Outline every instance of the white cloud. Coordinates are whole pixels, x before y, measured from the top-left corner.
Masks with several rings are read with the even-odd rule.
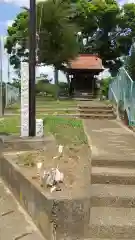
[[[29,5],[30,0],[0,0],[0,2],[11,3],[21,7],[21,6],[25,6],[28,7]],[[46,0],[36,0],[36,2],[41,2]]]
[[[15,22],[12,20],[7,20],[5,24],[6,24],[7,27],[13,26],[11,25]]]
[[[118,2],[122,5],[126,3],[135,3],[135,0],[119,0]]]
[[[14,4],[18,6],[29,6],[29,0],[0,0],[0,2],[10,3]]]
[[[5,27],[6,26],[7,27],[12,26],[12,25],[14,21],[12,20],[9,20],[5,21],[0,21],[0,25]]]

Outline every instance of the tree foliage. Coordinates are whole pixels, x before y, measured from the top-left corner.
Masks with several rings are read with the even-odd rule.
[[[39,3],[37,6],[37,26],[39,26],[42,6],[43,7],[41,27],[41,31],[39,34],[39,61],[49,65],[52,64],[57,68],[61,68],[64,63],[75,57],[78,51],[78,47],[76,40],[77,38],[79,45],[79,52],[82,53],[98,54],[102,59],[105,67],[109,67],[113,74],[115,74],[121,65],[120,57],[128,54],[132,42],[132,38],[135,37],[135,3],[126,4],[121,7],[118,4],[116,0],[90,0],[92,1],[84,0],[48,0],[43,3]],[[17,16],[12,26],[8,28],[8,34],[7,41],[5,46],[11,55],[11,62],[17,68],[20,62],[20,55],[27,59],[28,53],[24,52],[28,45],[28,11],[25,10]],[[16,50],[15,46],[17,42],[21,45],[20,49]],[[82,33],[77,36],[77,31]]]
[[[37,5],[37,30],[38,36],[37,41],[38,51],[39,63],[44,63],[47,65],[53,65],[58,69],[62,67],[63,63],[66,63],[70,59],[74,58],[78,52],[78,47],[75,34],[77,30],[75,24],[69,20],[72,14],[70,3],[62,2],[59,0],[48,0]],[[18,14],[12,26],[8,28],[8,35],[5,47],[10,55],[11,55],[10,60],[11,64],[18,69],[20,62],[20,57],[23,57],[23,59],[28,59],[28,52],[25,50],[29,48],[28,39],[28,31],[29,11],[25,10],[22,13]],[[16,48],[16,44],[20,44],[20,48]]]
[[[121,9],[116,0],[93,0],[88,2],[87,0],[82,0],[78,2],[77,9],[78,7],[77,15],[75,16],[76,20],[80,24],[82,31],[81,42],[86,38],[86,44],[81,48],[82,52],[89,53],[97,53],[102,59],[105,66],[110,68],[114,73],[121,65],[120,57],[123,55],[127,55],[131,45],[132,38],[135,34],[135,4],[125,4]]]
[[[21,57],[26,58],[28,57],[28,52],[24,51],[28,48],[28,11],[25,10],[17,15],[16,18],[13,23],[12,26],[8,27],[7,31],[8,35],[6,40],[5,47],[7,50],[8,54],[10,54],[10,62],[17,70],[20,69],[20,59]],[[17,45],[18,43],[19,47],[18,49]]]
[[[133,81],[135,81],[135,41],[132,45],[130,53],[131,54],[127,57],[126,66],[125,66],[129,74]]]
[[[71,15],[72,17],[72,10],[70,5],[66,2],[61,3],[61,1],[60,0],[56,0],[54,5],[54,1],[50,0],[44,3],[43,8],[42,18],[41,29],[40,28],[41,33],[39,38],[39,50],[40,48],[39,54],[39,58],[40,62],[42,62],[48,64],[48,65],[53,64],[56,68],[60,69],[62,64],[68,62],[70,58],[71,59],[75,57],[78,52],[78,49],[75,34],[77,30],[75,25],[70,20]],[[42,3],[41,3],[37,5],[37,16],[40,16],[41,6],[42,8]]]

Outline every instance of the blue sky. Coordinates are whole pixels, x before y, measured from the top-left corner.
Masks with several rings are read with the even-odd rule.
[[[0,0],[0,36],[6,36],[6,31],[8,26],[12,24],[12,22],[15,18],[18,12],[19,13],[21,10],[21,6],[28,6],[29,4],[29,0]],[[7,56],[3,50],[3,77],[7,82],[7,72],[8,72]],[[44,69],[44,72],[47,72],[50,76],[51,78],[53,75],[52,68],[48,68]],[[128,1],[125,0],[119,0],[120,3],[124,3]],[[10,72],[11,70],[11,75],[13,75],[13,71],[11,67]],[[43,0],[37,0],[40,1],[45,1]],[[131,0],[134,1],[135,1],[135,0]],[[131,2],[130,0],[129,2]]]
[[[6,32],[8,24],[10,24],[10,21],[14,19],[18,12],[20,12],[20,7],[11,3],[0,3],[0,35],[6,35]]]

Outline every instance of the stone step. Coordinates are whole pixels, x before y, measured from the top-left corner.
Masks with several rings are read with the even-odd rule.
[[[74,95],[73,96],[73,97],[78,98],[85,98],[83,99],[88,98],[92,98],[93,100],[94,96],[95,95],[90,94],[85,95],[83,94],[79,94],[81,95],[77,94],[76,94]]]
[[[135,158],[133,155],[131,160],[131,155],[129,160],[129,156],[123,155],[125,156],[109,157],[100,156],[96,157],[98,156],[93,156],[92,159],[92,166],[97,167],[117,167],[126,168],[124,167],[128,168],[132,168],[134,167],[135,169]]]
[[[109,113],[113,114],[113,110],[111,109],[105,108],[107,109],[102,109],[98,108],[100,109],[92,108],[83,108],[85,109],[82,108],[78,110],[81,112],[79,113],[88,113],[101,114],[109,114]]]
[[[82,110],[85,109],[88,110],[86,109],[100,110],[113,110],[113,107],[110,105],[101,105],[101,106],[97,104],[96,106],[95,102],[92,106],[92,104],[86,105],[78,105],[78,107],[81,111],[82,108]]]
[[[94,95],[90,94],[74,94],[73,97],[74,99],[78,99],[82,100],[85,99],[83,100],[88,99],[94,99]]]
[[[95,184],[91,185],[91,206],[94,207],[114,207],[135,208],[135,186],[131,185],[131,186],[120,185],[116,185],[98,184]]]
[[[91,238],[93,237],[103,239],[107,238],[112,239],[127,239],[132,240],[130,239],[135,239],[135,208],[121,208],[101,207],[94,207],[91,209],[90,226],[90,233]]]
[[[92,183],[103,184],[114,184],[131,185],[135,185],[135,169],[122,168],[108,167],[92,167],[92,172],[91,179]]]
[[[111,113],[107,114],[103,114],[91,113],[92,114],[88,113],[87,114],[85,113],[80,113],[80,118],[87,119],[85,118],[94,119],[115,119],[116,118],[114,114],[109,114]]]
[[[74,96],[94,96],[94,94],[90,92],[76,92],[75,91]]]
[[[71,99],[78,101],[93,101],[93,98],[91,97],[84,97],[86,98],[80,97],[74,97]]]
[[[101,240],[101,238],[85,238],[85,239],[81,239],[81,240]],[[110,239],[110,238],[102,238],[102,240],[118,240],[118,239],[115,238],[112,238]],[[132,238],[132,240],[135,240],[135,238]],[[129,239],[124,239],[124,240],[129,240]],[[123,238],[122,239],[119,239],[119,240],[123,240]],[[130,240],[131,240],[131,239]]]

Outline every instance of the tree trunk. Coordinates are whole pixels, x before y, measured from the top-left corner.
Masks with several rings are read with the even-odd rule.
[[[58,70],[55,66],[54,68],[54,79],[56,87],[56,95],[55,96],[58,101],[59,95],[59,87],[58,74]]]

